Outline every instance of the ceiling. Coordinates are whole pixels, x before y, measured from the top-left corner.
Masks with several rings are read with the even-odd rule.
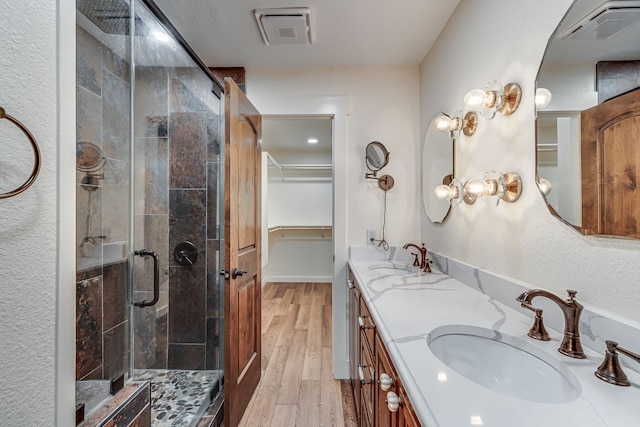
[[[155,2],[206,65],[212,67],[272,68],[328,67],[419,66],[460,0],[216,0],[155,0]],[[255,8],[310,7],[311,13],[313,45],[265,46],[254,17]]]
[[[329,117],[288,117],[266,116],[263,119],[262,130],[263,150],[275,153],[281,152],[332,153],[332,119]],[[315,144],[310,144],[306,141],[310,138],[315,138],[319,141]]]
[[[608,39],[598,40],[562,39],[558,38],[603,4],[612,3],[625,5],[620,1],[613,2],[602,0],[582,0],[574,3],[559,25],[548,46],[543,61],[548,64],[581,63],[595,64],[599,61],[630,60],[637,60],[640,56],[640,20],[624,29],[619,33]],[[633,0],[626,0],[627,3],[636,5],[640,2]]]

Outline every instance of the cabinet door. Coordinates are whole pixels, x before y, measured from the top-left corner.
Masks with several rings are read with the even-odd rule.
[[[417,418],[403,387],[399,383],[399,387],[398,394],[401,399],[401,403],[400,407],[397,412],[398,416],[398,427],[421,427],[421,425]]]
[[[398,412],[393,412],[388,409],[386,397],[388,392],[393,392],[397,393],[397,377],[380,337],[377,333],[375,337],[376,345],[376,373],[377,377],[375,402],[377,426],[382,427],[394,427],[398,426],[398,422],[399,416]]]

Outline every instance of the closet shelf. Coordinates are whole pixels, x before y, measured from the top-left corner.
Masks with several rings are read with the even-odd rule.
[[[293,225],[281,225],[268,228],[269,233],[279,233],[281,239],[307,237],[311,234],[318,234],[321,239],[323,240],[332,238],[332,226],[325,226],[327,225],[319,226]]]
[[[304,163],[296,164],[287,164],[279,163],[271,154],[266,153],[268,159],[271,164],[269,166],[277,168],[280,174],[280,178],[282,181],[289,180],[307,180],[330,181],[332,180],[332,164],[308,164]],[[287,171],[296,171],[288,176],[287,175]]]

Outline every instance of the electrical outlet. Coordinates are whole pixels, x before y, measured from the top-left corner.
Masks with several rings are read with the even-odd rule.
[[[368,245],[372,245],[376,242],[373,241],[376,239],[376,230],[374,229],[367,229],[366,232],[366,240]]]

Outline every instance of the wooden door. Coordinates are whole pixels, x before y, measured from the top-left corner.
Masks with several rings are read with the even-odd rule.
[[[589,233],[640,238],[640,191],[638,179],[640,175],[640,88],[582,112],[581,117],[582,183],[582,228]]]
[[[225,78],[225,227],[224,243],[225,253],[224,268],[229,276],[225,282],[224,301],[225,313],[224,336],[224,389],[225,397],[224,414],[226,426],[237,426],[259,382],[261,373],[261,190],[261,133],[262,117],[234,82],[229,78]]]

